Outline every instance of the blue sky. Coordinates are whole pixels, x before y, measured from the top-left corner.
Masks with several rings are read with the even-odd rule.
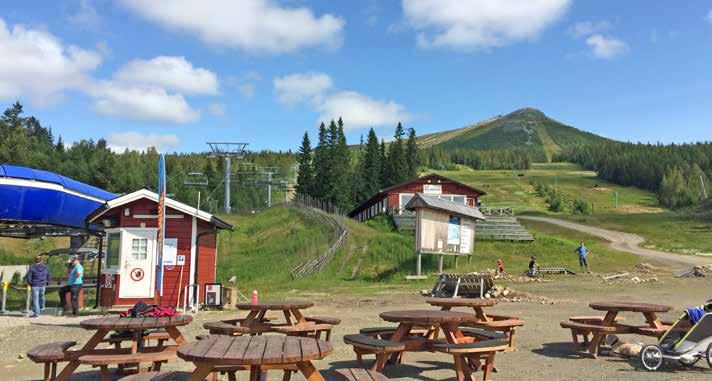
[[[249,141],[253,149],[295,149],[306,129],[313,135],[319,120],[343,115],[349,141],[355,143],[372,125],[380,136],[389,137],[398,119],[421,134],[455,128],[523,107],[537,107],[555,119],[582,129],[620,140],[675,142],[710,140],[712,123],[712,1],[693,1],[461,0],[346,1],[254,0],[127,0],[5,1],[0,4],[0,101],[5,107],[17,99],[68,142],[83,138],[107,138],[112,147],[140,149],[151,143],[166,151],[204,151],[206,140]]]

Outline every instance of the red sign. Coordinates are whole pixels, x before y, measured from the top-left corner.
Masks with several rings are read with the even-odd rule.
[[[135,268],[131,270],[130,275],[131,279],[135,281],[141,281],[143,278],[145,274],[144,270],[140,268]]]

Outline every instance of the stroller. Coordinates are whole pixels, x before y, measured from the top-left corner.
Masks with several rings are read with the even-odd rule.
[[[657,344],[644,346],[640,353],[640,359],[644,368],[650,371],[657,371],[665,361],[677,361],[685,366],[692,366],[704,357],[711,368],[712,366],[712,300],[708,300],[703,307],[689,308],[669,330],[662,336]]]

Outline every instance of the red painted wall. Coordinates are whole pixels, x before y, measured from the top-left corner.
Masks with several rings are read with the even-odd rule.
[[[163,276],[163,296],[159,299],[161,305],[176,306],[183,301],[183,294],[185,287],[190,281],[190,265],[193,260],[191,254],[192,216],[167,207],[166,215],[181,215],[183,218],[166,218],[165,238],[177,238],[177,255],[184,255],[186,260],[185,266],[174,266],[173,270],[164,267]],[[119,217],[119,227],[133,227],[140,228],[143,222],[145,228],[157,228],[157,220],[153,218],[147,219],[135,218],[134,215],[156,215],[157,203],[147,199],[141,199],[106,212],[106,216]],[[201,293],[199,300],[203,300],[204,283],[215,283],[215,268],[216,252],[215,247],[216,233],[198,238],[197,249],[199,272],[197,281],[200,285]],[[152,298],[137,299],[133,298],[118,298],[121,280],[119,275],[114,275],[113,287],[109,289],[101,288],[101,302],[102,306],[121,305],[132,305],[139,301],[154,303]],[[198,231],[212,231],[212,226],[202,221],[198,221]],[[130,208],[130,216],[124,216],[125,208]],[[102,284],[105,284],[106,277],[102,277]]]

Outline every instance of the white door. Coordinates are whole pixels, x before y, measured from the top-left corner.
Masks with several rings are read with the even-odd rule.
[[[153,293],[155,284],[155,265],[156,229],[132,228],[122,229],[121,244],[121,272],[119,294],[119,298],[139,298],[154,297]]]

